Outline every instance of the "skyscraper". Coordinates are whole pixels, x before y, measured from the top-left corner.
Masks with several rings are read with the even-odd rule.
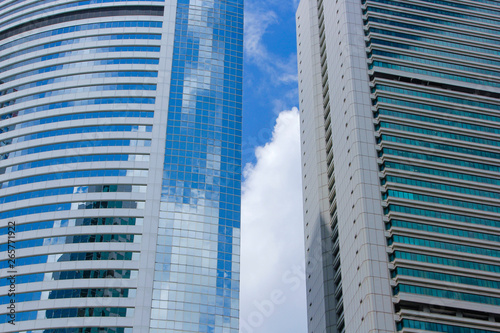
[[[148,1],[106,0],[79,1],[63,0],[6,0],[0,2],[0,251],[0,332],[238,332],[239,273],[243,0],[164,0]]]
[[[410,0],[302,0],[296,15],[298,49],[305,233],[309,333],[331,332],[500,332],[500,70],[500,1]]]

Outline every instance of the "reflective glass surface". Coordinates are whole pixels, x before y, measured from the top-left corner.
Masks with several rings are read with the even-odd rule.
[[[144,209],[144,202],[132,201],[90,201],[86,202],[72,202],[53,204],[38,206],[34,206],[27,208],[16,209],[7,211],[5,210],[0,212],[0,219],[6,219],[26,215],[37,214],[50,212],[89,209],[117,209],[121,208],[132,209]]]
[[[484,183],[496,185],[500,185],[500,179],[491,178],[450,171],[440,170],[429,168],[423,167],[390,162],[385,162],[381,167],[414,172],[426,174],[452,178]]]
[[[138,270],[119,270],[108,269],[104,270],[83,270],[63,271],[59,271],[51,273],[39,273],[23,275],[16,275],[16,284],[22,284],[27,283],[48,281],[57,280],[65,280],[88,279],[137,279]],[[2,279],[0,282],[0,286],[6,286],[11,283],[6,279]]]
[[[129,308],[107,307],[106,308],[96,307],[89,307],[85,308],[64,308],[38,311],[20,312],[16,313],[16,321],[38,320],[45,319],[67,318],[82,317],[132,317],[135,309]],[[7,323],[8,317],[6,316],[0,316],[0,324]]]
[[[0,128],[0,134],[6,132],[18,129],[34,126],[59,122],[74,120],[92,119],[107,118],[119,118],[123,117],[140,118],[153,118],[153,111],[128,111],[124,110],[122,111],[111,111],[99,112],[77,113],[73,113],[64,115],[48,117],[29,121],[21,122],[6,126]]]
[[[0,221],[16,221],[16,282],[22,289],[17,296],[16,322],[32,327],[31,333],[132,333],[136,288],[153,287],[153,300],[142,305],[141,316],[147,316],[151,304],[151,317],[144,322],[152,333],[175,332],[238,333],[239,271],[243,22],[243,0],[178,0],[175,15],[164,15],[163,0],[134,2],[127,0],[65,0],[17,1],[14,7],[0,1],[0,76],[0,206]],[[154,271],[146,274],[152,280],[140,281],[141,252],[150,239],[157,236]],[[43,319],[97,317],[71,327],[45,328]],[[152,184],[161,184],[161,211],[145,212]],[[158,141],[158,128],[162,128],[160,139],[165,142],[165,151],[151,151],[152,138]],[[148,161],[163,161],[163,172],[150,174]],[[146,237],[143,232],[159,214],[159,228]],[[90,307],[94,300],[88,298],[108,298],[109,305]],[[157,124],[158,110],[166,115],[167,123]],[[8,255],[0,259],[0,269],[9,268]],[[0,224],[0,236],[6,239],[9,228]],[[175,33],[170,36],[161,36],[170,29],[175,17]],[[11,299],[1,293],[0,303],[6,305]],[[0,255],[9,248],[5,242],[0,245]],[[31,311],[22,310],[35,304],[40,306]],[[159,179],[147,178],[158,173]]]
[[[69,194],[98,193],[115,192],[135,192],[146,193],[146,186],[134,185],[123,185],[119,184],[117,185],[92,185],[69,187],[63,187],[48,189],[26,192],[0,197],[0,204],[12,202],[20,200],[25,200],[42,197]]]
[[[408,4],[408,3],[389,0],[371,0],[370,3],[379,3],[388,4],[397,7],[403,8],[414,9],[423,12],[439,14],[446,16],[448,16],[466,19],[472,21],[476,21],[498,25],[500,25],[500,20],[495,20],[491,19],[483,18],[479,16],[471,15],[464,14],[456,11],[444,10],[430,6],[421,6],[413,4]],[[499,11],[492,10],[488,10],[487,13],[491,13],[500,14]],[[440,2],[432,1],[433,4],[441,4]],[[466,6],[470,8],[476,6]]]
[[[111,234],[95,235],[96,234],[89,235],[84,235],[69,236],[38,238],[22,241],[18,241],[16,245],[16,249],[22,249],[32,247],[62,244],[98,243],[140,243],[141,239],[141,236],[137,236],[126,234]],[[7,251],[8,245],[6,244],[0,244],[0,251]]]
[[[31,76],[41,74],[73,68],[93,66],[118,65],[143,65],[147,64],[156,65],[159,63],[159,59],[139,58],[121,58],[119,59],[111,59],[91,61],[85,61],[75,62],[41,68],[25,72],[8,77],[3,78],[4,83],[12,81],[17,80]]]
[[[453,243],[443,242],[404,236],[395,235],[388,239],[388,244],[391,245],[398,242],[406,244],[409,244],[435,248],[452,251],[463,252],[486,256],[500,257],[500,251],[498,250],[458,244]]]
[[[451,333],[496,333],[496,331],[489,330],[477,328],[463,327],[458,326],[454,325],[446,324],[431,322],[427,322],[415,320],[405,319],[397,324],[397,330],[403,330],[404,328],[415,329],[426,331]]]
[[[162,35],[156,34],[111,34],[109,35],[103,35],[90,37],[86,37],[76,38],[54,42],[40,45],[16,51],[0,57],[0,62],[4,61],[34,52],[59,47],[77,44],[81,43],[90,42],[109,41],[114,40],[118,41],[123,40],[160,40]],[[92,51],[87,51],[90,53]]]
[[[387,244],[390,248],[389,259],[395,303],[397,331],[424,331],[456,333],[488,333],[489,321],[497,315],[493,306],[500,306],[497,293],[500,286],[494,277],[500,273],[499,231],[500,195],[499,187],[500,132],[499,73],[500,39],[500,9],[498,1],[418,0],[362,0],[366,54],[380,176]],[[459,315],[466,319],[452,323]]]
[[[116,5],[114,6],[103,6],[82,8],[76,11],[71,11],[61,12],[58,14],[41,17],[32,22],[27,22],[5,29],[0,38],[1,40],[30,31],[52,25],[85,19],[89,19],[106,18],[116,16],[131,16],[135,18],[142,15],[146,15],[146,18],[162,16],[164,15],[164,6],[138,5],[128,5],[124,7]]]
[[[16,233],[38,230],[70,227],[79,226],[90,226],[113,225],[143,225],[143,218],[127,217],[117,217],[92,217],[71,219],[47,221],[43,221],[16,225]],[[0,235],[4,235],[8,234],[8,227],[0,228]]]
[[[466,110],[452,109],[452,108],[420,103],[398,99],[385,97],[377,98],[377,102],[393,104],[398,105],[405,107],[413,108],[438,112],[445,114],[455,115],[477,119],[479,119],[496,122],[500,122],[500,117],[493,114],[484,114],[477,112],[473,112]]]
[[[410,293],[452,299],[462,300],[470,302],[474,302],[478,303],[494,305],[500,305],[500,298],[495,297],[472,294],[447,290],[443,290],[434,288],[430,288],[403,284],[399,284],[398,286],[393,288],[393,291],[396,296],[400,292]]]
[[[382,29],[372,28],[369,32],[383,34],[387,36],[391,36],[403,38],[416,41],[420,41],[439,46],[451,47],[460,49],[468,51],[477,52],[494,55],[499,55],[500,51],[497,50],[493,47],[490,48],[486,47],[471,45],[466,44],[452,41],[435,38],[430,38],[423,36],[397,32]],[[464,35],[460,37],[465,39],[469,39],[476,38],[482,41],[487,41],[487,39],[476,37],[472,37]]]
[[[453,192],[471,195],[480,196],[497,199],[500,199],[500,193],[496,192],[474,189],[463,187],[438,183],[406,178],[402,177],[390,176],[384,177],[384,182],[391,182],[413,186],[423,187],[445,191]]]
[[[419,216],[448,220],[467,223],[480,224],[500,228],[500,220],[494,220],[480,217],[476,216],[469,216],[460,214],[444,212],[434,210],[424,209],[412,207],[407,207],[399,205],[394,205],[392,204],[384,209],[384,213],[388,214],[392,211],[416,215]]]
[[[392,197],[418,201],[429,202],[443,205],[447,205],[466,208],[478,210],[482,210],[492,212],[500,212],[500,207],[492,205],[466,201],[462,200],[451,199],[440,197],[434,196],[415,193],[403,191],[390,190],[381,196],[385,199]]]
[[[440,233],[448,235],[452,235],[458,237],[465,237],[478,239],[497,242],[500,242],[500,236],[492,234],[462,230],[454,228],[444,227],[426,224],[405,221],[394,219],[393,218],[390,222],[386,223],[386,230],[395,227],[404,228],[416,230],[420,230],[428,232]]]
[[[500,111],[500,105],[492,103],[485,102],[445,95],[433,93],[424,92],[411,89],[406,89],[388,86],[386,85],[378,85],[374,88],[377,90],[386,91],[410,96],[421,97],[430,99],[438,101],[442,101],[450,103],[460,104],[466,106],[482,108],[498,111]]]
[[[103,125],[105,126],[97,126],[75,127],[55,130],[40,132],[33,134],[11,138],[4,140],[0,143],[0,146],[5,146],[18,143],[34,140],[65,135],[78,134],[94,133],[117,132],[132,132],[136,133],[145,132],[152,132],[152,126],[134,125],[113,125],[109,126]]]
[[[389,10],[370,6],[367,8],[367,12],[379,13],[391,15],[395,17],[408,18],[413,20],[433,23],[440,24],[446,26],[481,32],[488,33],[495,35],[499,35],[500,31],[492,28],[485,27],[485,25],[480,25],[464,24],[456,21],[450,20],[437,19],[433,17],[422,15],[415,15],[411,13],[403,11],[399,12],[400,11]],[[464,19],[465,18],[471,18],[477,21],[487,22],[493,24],[498,25],[500,21],[498,20],[492,20],[484,19],[478,16],[472,16],[462,15]],[[457,12],[442,11],[436,10],[437,11],[444,15],[451,14],[450,16],[460,16]],[[399,2],[391,1],[392,4],[397,3],[397,5],[401,5],[403,3]],[[428,12],[434,10],[427,7],[425,11]],[[416,9],[416,6],[408,5],[411,7]],[[388,0],[377,0],[380,2],[386,1]]]
[[[416,269],[402,268],[396,268],[391,274],[393,278],[399,275],[403,275],[421,278],[442,281],[472,285],[476,286],[500,289],[500,281],[495,281],[463,276],[426,271]]]
[[[100,289],[93,288],[91,289],[72,289],[47,291],[43,291],[27,293],[18,293],[17,296],[16,302],[24,302],[45,300],[52,299],[77,298],[98,297],[116,297],[129,298],[135,297],[135,289],[124,289],[98,288]],[[4,296],[0,298],[0,304],[10,304],[10,297]]]
[[[0,108],[6,107],[15,104],[34,100],[39,99],[52,97],[60,95],[69,94],[74,94],[90,92],[109,91],[114,91],[141,90],[145,90],[156,91],[156,85],[146,84],[137,85],[135,84],[121,84],[119,85],[96,85],[85,87],[72,88],[53,90],[48,91],[41,93],[30,95],[25,96],[10,100],[5,101],[0,104]]]
[[[460,75],[456,75],[444,73],[437,71],[432,71],[418,68],[410,66],[405,66],[393,64],[379,61],[375,61],[369,65],[369,69],[373,69],[373,67],[379,67],[399,70],[417,74],[422,74],[442,78],[465,82],[482,85],[498,88],[500,87],[500,83],[492,81],[477,79],[465,76]]]
[[[408,113],[389,110],[383,109],[379,109],[375,115],[384,115],[408,119],[430,123],[437,124],[454,127],[468,129],[472,130],[485,132],[489,133],[500,134],[500,129],[492,127],[479,125],[480,124],[474,124],[444,119],[433,117],[417,115]]]
[[[7,113],[1,116],[0,121],[5,119],[9,119],[15,117],[32,113],[57,109],[79,106],[95,105],[112,104],[155,104],[155,98],[139,97],[118,97],[116,98],[100,98],[77,100],[54,103],[44,105],[20,110]]]
[[[481,270],[491,272],[500,273],[500,266],[496,265],[489,264],[453,258],[440,257],[436,256],[419,254],[401,251],[394,251],[394,253],[390,255],[390,261],[397,259],[411,260],[431,264],[451,266],[459,267],[464,269]]]
[[[451,31],[424,26],[412,24],[379,18],[369,17],[367,22],[379,23],[396,27],[410,29],[416,31],[423,31],[450,37],[456,37],[460,39],[482,42],[485,42],[489,44],[499,44],[500,42],[494,39],[473,35],[461,33],[460,31]],[[431,39],[420,36],[402,33],[395,33],[395,32],[383,29],[374,28],[369,31],[373,33],[387,34],[409,39],[427,41],[432,44],[448,45],[440,43],[447,43],[436,39]],[[461,59],[467,59],[476,58],[465,55],[459,55],[437,50],[432,50],[432,54],[442,54],[453,57],[464,57]],[[369,42],[385,45],[392,45],[390,46],[402,45],[392,42],[379,40],[381,39],[373,38]],[[468,49],[472,47],[465,44],[452,44],[459,48],[464,48]],[[427,50],[429,49],[416,47],[415,48],[408,46],[408,49],[421,50]],[[488,51],[492,52],[495,50],[490,50]]]
[[[82,1],[66,0],[14,1],[6,5],[0,0],[0,149],[0,220],[6,223],[0,226],[0,255],[0,268],[4,273],[13,264],[9,262],[7,236],[11,232],[6,222],[16,223],[16,285],[23,290],[16,290],[16,325],[27,325],[29,333],[132,333],[136,288],[143,286],[138,279],[148,183],[151,139],[153,132],[158,79],[170,74],[170,69],[158,66],[165,55],[162,44],[164,1],[96,0]],[[99,317],[88,321],[81,321],[76,328],[41,325],[46,319],[72,323],[74,318]],[[7,316],[1,316],[0,331],[10,329]],[[5,293],[0,293],[0,304],[8,305],[12,299]],[[10,281],[1,278],[0,286],[8,288]],[[125,322],[116,320],[121,317],[128,318]]]
[[[500,146],[500,140],[495,140],[477,137],[448,132],[442,131],[438,131],[434,129],[429,129],[421,128],[413,126],[407,126],[393,123],[385,122],[381,122],[377,125],[376,129],[382,128],[388,128],[403,131],[421,134],[425,134],[431,136],[436,136],[458,140],[477,143],[482,144],[496,146]]]
[[[123,140],[118,139],[114,140],[103,140],[81,141],[63,143],[59,143],[55,144],[42,146],[9,152],[0,155],[0,160],[4,160],[21,156],[38,153],[59,150],[90,147],[104,147],[123,146],[127,146],[148,147],[152,144],[150,140]]]
[[[147,177],[149,171],[145,170],[138,170],[116,169],[110,169],[102,170],[96,169],[98,170],[84,170],[63,172],[59,172],[47,174],[38,175],[29,177],[19,178],[7,181],[0,183],[0,188],[4,188],[9,187],[40,182],[44,182],[54,180],[77,178],[100,177],[128,176],[129,177]]]
[[[438,143],[427,141],[410,139],[396,136],[388,135],[382,135],[380,141],[392,142],[399,143],[416,146],[429,148],[439,150],[454,152],[496,159],[500,159],[500,152],[493,152],[484,150],[474,149],[468,148],[445,144]]]
[[[446,1],[436,0],[422,0],[422,1],[433,4],[443,5],[455,8],[459,8],[464,9],[470,11],[474,11],[482,13],[493,14],[500,14],[500,11],[492,9],[479,7],[475,5],[471,5],[463,3],[457,2]],[[474,2],[489,4],[494,4],[495,6],[498,2],[487,0],[478,0]]]
[[[85,261],[100,260],[139,260],[139,253],[130,252],[108,251],[102,251],[100,252],[69,252],[45,255],[22,257],[16,259],[16,266],[22,266],[40,264],[44,263],[59,262]],[[0,263],[0,269],[9,267],[8,260],[2,260]]]
[[[105,22],[86,24],[65,27],[42,32],[29,35],[4,44],[0,46],[0,51],[25,43],[48,37],[51,37],[63,34],[100,29],[123,28],[161,28],[163,22],[153,21],[119,21],[115,22]],[[32,3],[38,5],[45,1],[40,1]],[[1,18],[7,14],[0,14],[0,18]],[[24,9],[26,7],[20,7]],[[49,0],[54,1],[56,0]]]
[[[72,327],[70,328],[59,328],[55,329],[37,330],[32,330],[27,333],[132,333],[132,327]]]
[[[69,75],[67,76],[48,79],[12,87],[2,91],[0,91],[0,96],[20,91],[27,89],[49,85],[58,83],[74,81],[75,80],[80,80],[102,78],[109,78],[138,77],[157,77],[157,72],[147,71],[121,71],[117,72],[102,72],[89,74],[85,74]]]
[[[401,157],[413,158],[422,160],[427,161],[432,161],[447,164],[461,166],[469,168],[473,168],[490,171],[500,171],[500,166],[491,164],[481,163],[471,161],[467,161],[465,158],[461,159],[447,158],[447,157],[425,154],[410,152],[404,150],[384,148],[380,153],[380,157],[387,155],[393,155]]]
[[[0,26],[1,27],[38,15],[45,14],[55,11],[64,9],[90,5],[98,3],[124,2],[131,1],[154,1],[163,2],[166,0],[85,0],[81,1],[73,2],[52,6],[43,9],[39,9],[23,15],[17,16],[10,20],[3,22]],[[51,3],[57,0],[45,0],[40,2],[42,4]],[[8,12],[8,14],[12,14],[16,10]],[[21,7],[23,10],[25,8]]]
[[[430,48],[421,47],[413,45],[408,44],[400,43],[373,38],[369,43],[380,45],[384,45],[399,48],[406,50],[410,50],[425,53],[432,55],[436,55],[444,57],[457,59],[491,65],[498,66],[500,65],[499,61],[492,59],[487,59],[475,56],[470,56],[466,54],[447,52],[442,50],[438,50]],[[462,35],[454,34],[458,37],[464,38],[467,36],[472,39],[472,37],[467,35]],[[500,41],[492,40],[491,39],[491,43],[496,43],[500,46]]]
[[[173,60],[164,166],[160,219],[159,225],[150,332],[180,331],[187,332],[238,332],[240,203],[242,70],[243,0],[210,0],[201,2],[193,0],[178,0],[177,7]]]

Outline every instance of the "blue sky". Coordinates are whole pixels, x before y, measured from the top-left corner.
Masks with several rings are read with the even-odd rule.
[[[243,166],[248,162],[255,162],[254,148],[264,144],[270,140],[275,121],[279,113],[297,105],[298,99],[295,30],[295,13],[298,0],[245,0],[245,37],[243,108]]]
[[[304,264],[304,240],[302,214],[300,134],[300,125],[297,107],[298,98],[295,31],[295,12],[299,0],[245,0],[245,40],[243,122],[243,148],[242,221],[240,322],[240,333],[298,333],[307,332],[306,298]]]

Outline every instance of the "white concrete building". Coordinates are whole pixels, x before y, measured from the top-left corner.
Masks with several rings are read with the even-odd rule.
[[[309,333],[338,332],[500,332],[500,70],[500,1],[409,0],[302,0],[296,15],[299,77]]]

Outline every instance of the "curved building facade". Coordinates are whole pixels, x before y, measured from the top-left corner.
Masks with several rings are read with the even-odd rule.
[[[240,207],[243,0],[200,0],[132,1],[4,0],[0,5],[0,332],[234,332],[238,330]]]

